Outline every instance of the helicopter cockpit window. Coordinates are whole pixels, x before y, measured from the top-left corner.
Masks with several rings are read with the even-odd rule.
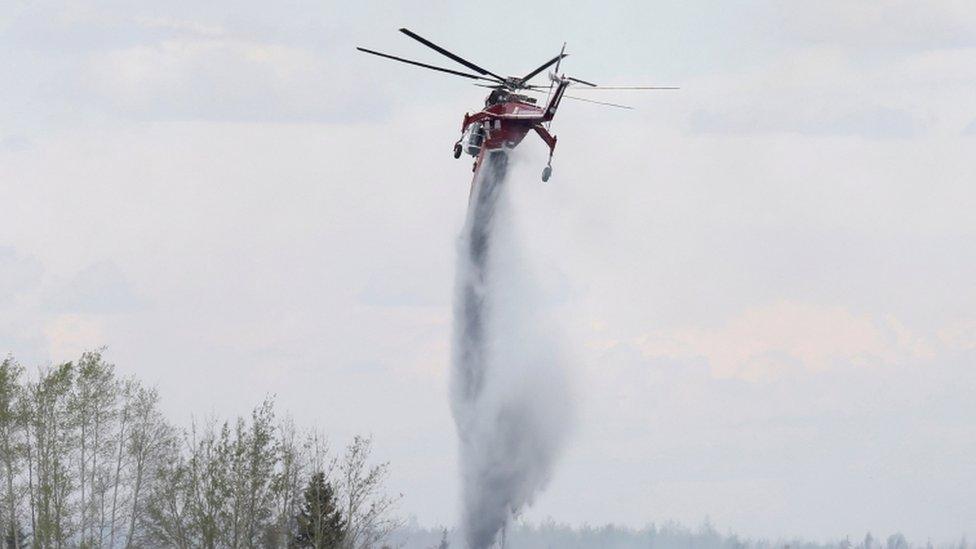
[[[491,92],[486,101],[486,106],[489,106],[501,103],[507,100],[507,94],[504,90],[496,89]]]

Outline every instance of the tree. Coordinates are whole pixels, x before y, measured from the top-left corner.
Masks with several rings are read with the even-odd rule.
[[[28,545],[27,536],[19,525],[15,523],[11,523],[7,529],[6,527],[3,539],[3,545],[4,549],[19,549]]]
[[[195,425],[183,436],[186,456],[177,455],[167,464],[157,469],[153,483],[154,487],[147,510],[146,537],[156,545],[239,548],[275,545],[276,510],[281,498],[278,494],[281,461],[274,420],[273,406],[270,399],[253,410],[250,423],[242,418],[220,424],[210,421],[199,433]]]
[[[18,409],[20,405],[21,389],[19,384],[22,368],[9,357],[0,362],[0,469],[0,477],[3,481],[3,504],[0,513],[0,525],[7,539],[6,545],[15,549],[20,549],[23,541],[20,530],[17,510],[20,502],[20,495],[15,483],[22,463],[23,445],[21,425],[21,415]]]
[[[141,528],[141,538],[145,541],[147,546],[161,546],[185,549],[199,544],[193,543],[198,538],[193,534],[198,524],[191,524],[191,509],[192,485],[189,478],[190,468],[185,458],[180,454],[178,442],[174,441],[165,450],[167,456],[154,471],[150,479],[150,487],[145,508],[145,513],[138,523]],[[133,527],[129,532],[126,547],[132,547],[135,536]]]
[[[342,545],[343,549],[370,549],[380,544],[401,523],[393,514],[400,497],[390,497],[384,494],[383,485],[388,474],[389,463],[370,466],[369,462],[372,449],[372,439],[356,436],[348,447],[339,464],[339,491],[346,522],[345,534]]]
[[[250,425],[239,417],[233,437],[224,451],[228,452],[225,458],[229,465],[231,493],[232,497],[230,522],[227,526],[232,533],[229,547],[252,547],[259,546],[264,534],[271,528],[274,515],[274,473],[279,461],[279,444],[275,437],[273,401],[267,400],[252,411]]]
[[[41,372],[37,382],[28,384],[22,406],[29,439],[27,448],[28,476],[33,544],[38,547],[67,547],[77,527],[70,500],[74,489],[69,465],[71,456],[75,453],[74,419],[69,402],[75,371],[72,363],[68,362]]]
[[[336,494],[332,484],[326,481],[325,472],[318,471],[312,475],[303,493],[303,501],[296,519],[297,531],[291,545],[296,548],[325,549],[337,549],[345,536],[345,522],[339,509]]]
[[[277,437],[279,449],[279,460],[272,489],[275,501],[273,505],[276,516],[265,540],[264,546],[275,547],[288,547],[291,543],[295,530],[296,518],[302,495],[301,479],[304,475],[306,456],[299,441],[299,435],[291,419],[287,418],[277,427]]]
[[[887,538],[886,547],[888,549],[909,549],[909,545],[905,537],[900,533],[896,533],[891,535]]]
[[[118,414],[118,404],[119,384],[114,373],[114,366],[104,361],[100,350],[83,353],[76,366],[76,372],[70,404],[74,417],[73,423],[77,428],[79,459],[77,484],[80,490],[80,515],[79,528],[82,547],[101,547],[107,530],[111,529],[107,515],[107,499],[110,495],[114,459],[117,454],[115,446],[117,439],[110,435]]]
[[[129,487],[128,525],[125,529],[125,548],[133,547],[136,537],[137,527],[142,526],[149,504],[150,483],[152,479],[166,477],[157,473],[171,464],[179,463],[179,455],[177,431],[167,422],[158,408],[159,397],[156,389],[149,389],[136,385],[130,389],[131,397],[126,413],[131,423],[128,433],[124,440],[126,457],[130,466],[127,480]]]
[[[221,422],[212,419],[199,431],[196,424],[181,435],[159,411],[159,394],[131,379],[120,379],[100,351],[83,353],[80,360],[38,370],[35,378],[27,379],[22,368],[10,357],[0,361],[0,549],[123,548],[164,546],[185,549],[223,549],[307,547],[318,549],[372,549],[380,546],[399,522],[390,515],[398,500],[382,493],[388,464],[370,464],[371,439],[358,437],[338,456],[318,432],[299,433],[290,422],[276,423],[273,403],[270,399],[255,408],[249,416]]]

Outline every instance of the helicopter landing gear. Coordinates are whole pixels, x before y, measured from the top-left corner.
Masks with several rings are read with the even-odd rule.
[[[557,140],[555,136],[551,135],[546,127],[541,123],[533,125],[533,130],[540,136],[549,148],[549,152],[547,164],[542,173],[542,181],[547,182],[551,176],[552,170],[551,164],[553,155]]]
[[[453,155],[455,159],[461,158],[460,157],[462,153],[462,146],[459,141],[459,143],[454,144]]]
[[[541,178],[543,182],[547,182],[549,179],[551,175],[552,171],[551,165],[548,165],[543,169]]]

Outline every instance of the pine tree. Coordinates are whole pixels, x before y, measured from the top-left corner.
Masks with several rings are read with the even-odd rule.
[[[312,476],[303,494],[304,500],[301,505],[296,519],[297,525],[297,532],[290,547],[294,548],[329,549],[339,548],[345,533],[345,522],[337,506],[337,500],[334,488],[325,478],[325,474],[321,472],[316,472]]]

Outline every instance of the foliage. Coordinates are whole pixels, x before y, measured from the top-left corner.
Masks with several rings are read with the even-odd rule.
[[[370,439],[356,438],[342,457],[332,455],[319,432],[300,434],[290,420],[278,421],[271,399],[259,404],[248,417],[222,421],[192,422],[188,430],[176,429],[159,410],[159,393],[133,379],[120,378],[100,350],[83,354],[78,360],[38,370],[31,380],[11,357],[0,362],[0,539],[5,548],[119,548],[154,547],[205,548],[303,547],[364,549],[378,546],[397,522],[390,517],[396,500],[382,494],[388,465],[370,466]]]
[[[373,439],[357,436],[347,448],[339,464],[339,483],[344,515],[347,523],[343,547],[350,549],[370,548],[378,546],[400,523],[392,514],[401,496],[389,497],[383,493],[382,488],[388,474],[389,464],[385,463],[373,466],[369,465]]]
[[[334,549],[339,547],[345,536],[345,522],[339,509],[336,494],[332,484],[327,481],[324,472],[318,471],[313,473],[303,494],[303,501],[296,518],[297,526],[297,532],[291,546],[297,548]]]

